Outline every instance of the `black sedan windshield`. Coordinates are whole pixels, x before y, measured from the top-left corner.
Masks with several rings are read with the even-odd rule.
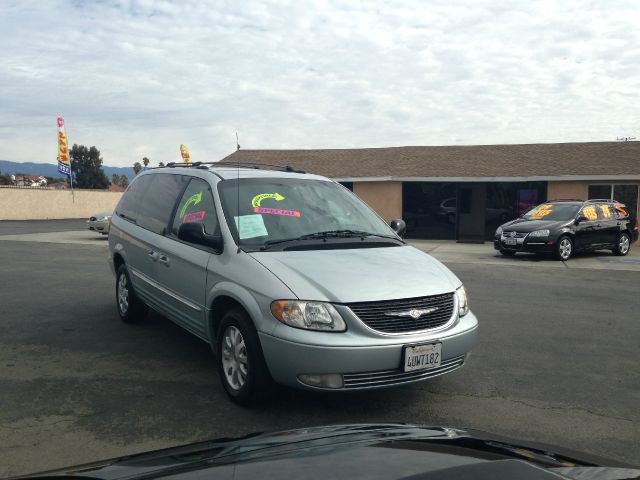
[[[581,203],[547,203],[538,206],[523,215],[523,218],[529,220],[544,220],[561,221],[573,219],[578,212],[581,205]]]
[[[219,185],[220,196],[230,230],[241,245],[256,246],[275,243],[292,239],[339,236],[360,235],[394,236],[394,232],[362,202],[345,188],[333,182],[317,180],[284,178],[241,178],[239,182],[240,186],[238,192],[238,179],[223,180]]]

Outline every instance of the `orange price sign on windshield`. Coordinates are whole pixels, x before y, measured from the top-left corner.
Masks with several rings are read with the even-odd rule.
[[[550,204],[543,204],[538,207],[531,215],[530,219],[540,219],[548,215],[552,212],[552,205]]]

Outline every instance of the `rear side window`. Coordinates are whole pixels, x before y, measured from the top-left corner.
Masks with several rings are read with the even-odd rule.
[[[141,227],[163,236],[167,231],[172,212],[179,197],[184,189],[189,178],[183,175],[167,174],[154,174],[148,176],[152,178],[151,185],[146,190],[139,206],[139,213],[137,219],[137,224]]]
[[[146,192],[152,182],[152,175],[142,175],[133,181],[126,190],[116,208],[116,214],[119,216],[135,223],[137,220],[142,202]]]
[[[177,236],[180,226],[184,223],[200,223],[204,225],[206,234],[217,234],[219,230],[218,220],[217,216],[212,192],[208,182],[198,178],[192,178],[181,198],[176,210],[172,227],[172,233]]]

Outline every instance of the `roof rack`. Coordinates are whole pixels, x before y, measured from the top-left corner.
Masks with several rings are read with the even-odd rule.
[[[246,162],[222,161],[217,162],[213,162],[214,165],[219,165],[235,167],[239,166],[257,169],[262,169],[262,167],[269,167],[269,169],[279,170],[287,172],[304,174],[306,171],[292,167],[288,165],[279,165],[262,163]]]
[[[258,169],[263,169],[263,167],[268,167],[268,169],[286,171],[284,172],[298,173],[303,174],[307,172],[297,169],[287,165],[279,165],[248,162],[230,162],[232,161],[202,162],[198,161],[189,164],[180,162],[171,162],[166,164],[165,167],[173,168],[176,167],[180,167],[201,168],[208,169],[207,165],[216,166],[220,165],[223,166],[238,167]]]
[[[548,200],[544,203],[559,202],[564,202],[562,201],[571,202],[584,202],[584,200],[580,199],[550,199],[552,200]]]

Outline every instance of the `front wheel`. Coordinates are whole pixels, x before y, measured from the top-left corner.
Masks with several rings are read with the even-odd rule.
[[[569,260],[572,255],[574,250],[574,246],[573,242],[570,237],[565,235],[560,237],[556,245],[555,250],[555,254],[556,258],[560,260],[565,261]]]
[[[126,266],[123,264],[117,269],[116,280],[116,300],[118,312],[121,319],[126,323],[140,323],[146,316],[149,308],[138,298],[133,289]]]
[[[272,380],[265,362],[258,336],[253,323],[244,310],[237,308],[229,311],[223,316],[218,337],[218,367],[221,380],[228,395],[234,403],[244,406],[254,405],[266,400],[271,392],[272,386]]]
[[[630,237],[627,233],[621,233],[618,238],[616,245],[613,250],[613,254],[620,256],[626,256],[630,250],[630,246],[631,242]]]

